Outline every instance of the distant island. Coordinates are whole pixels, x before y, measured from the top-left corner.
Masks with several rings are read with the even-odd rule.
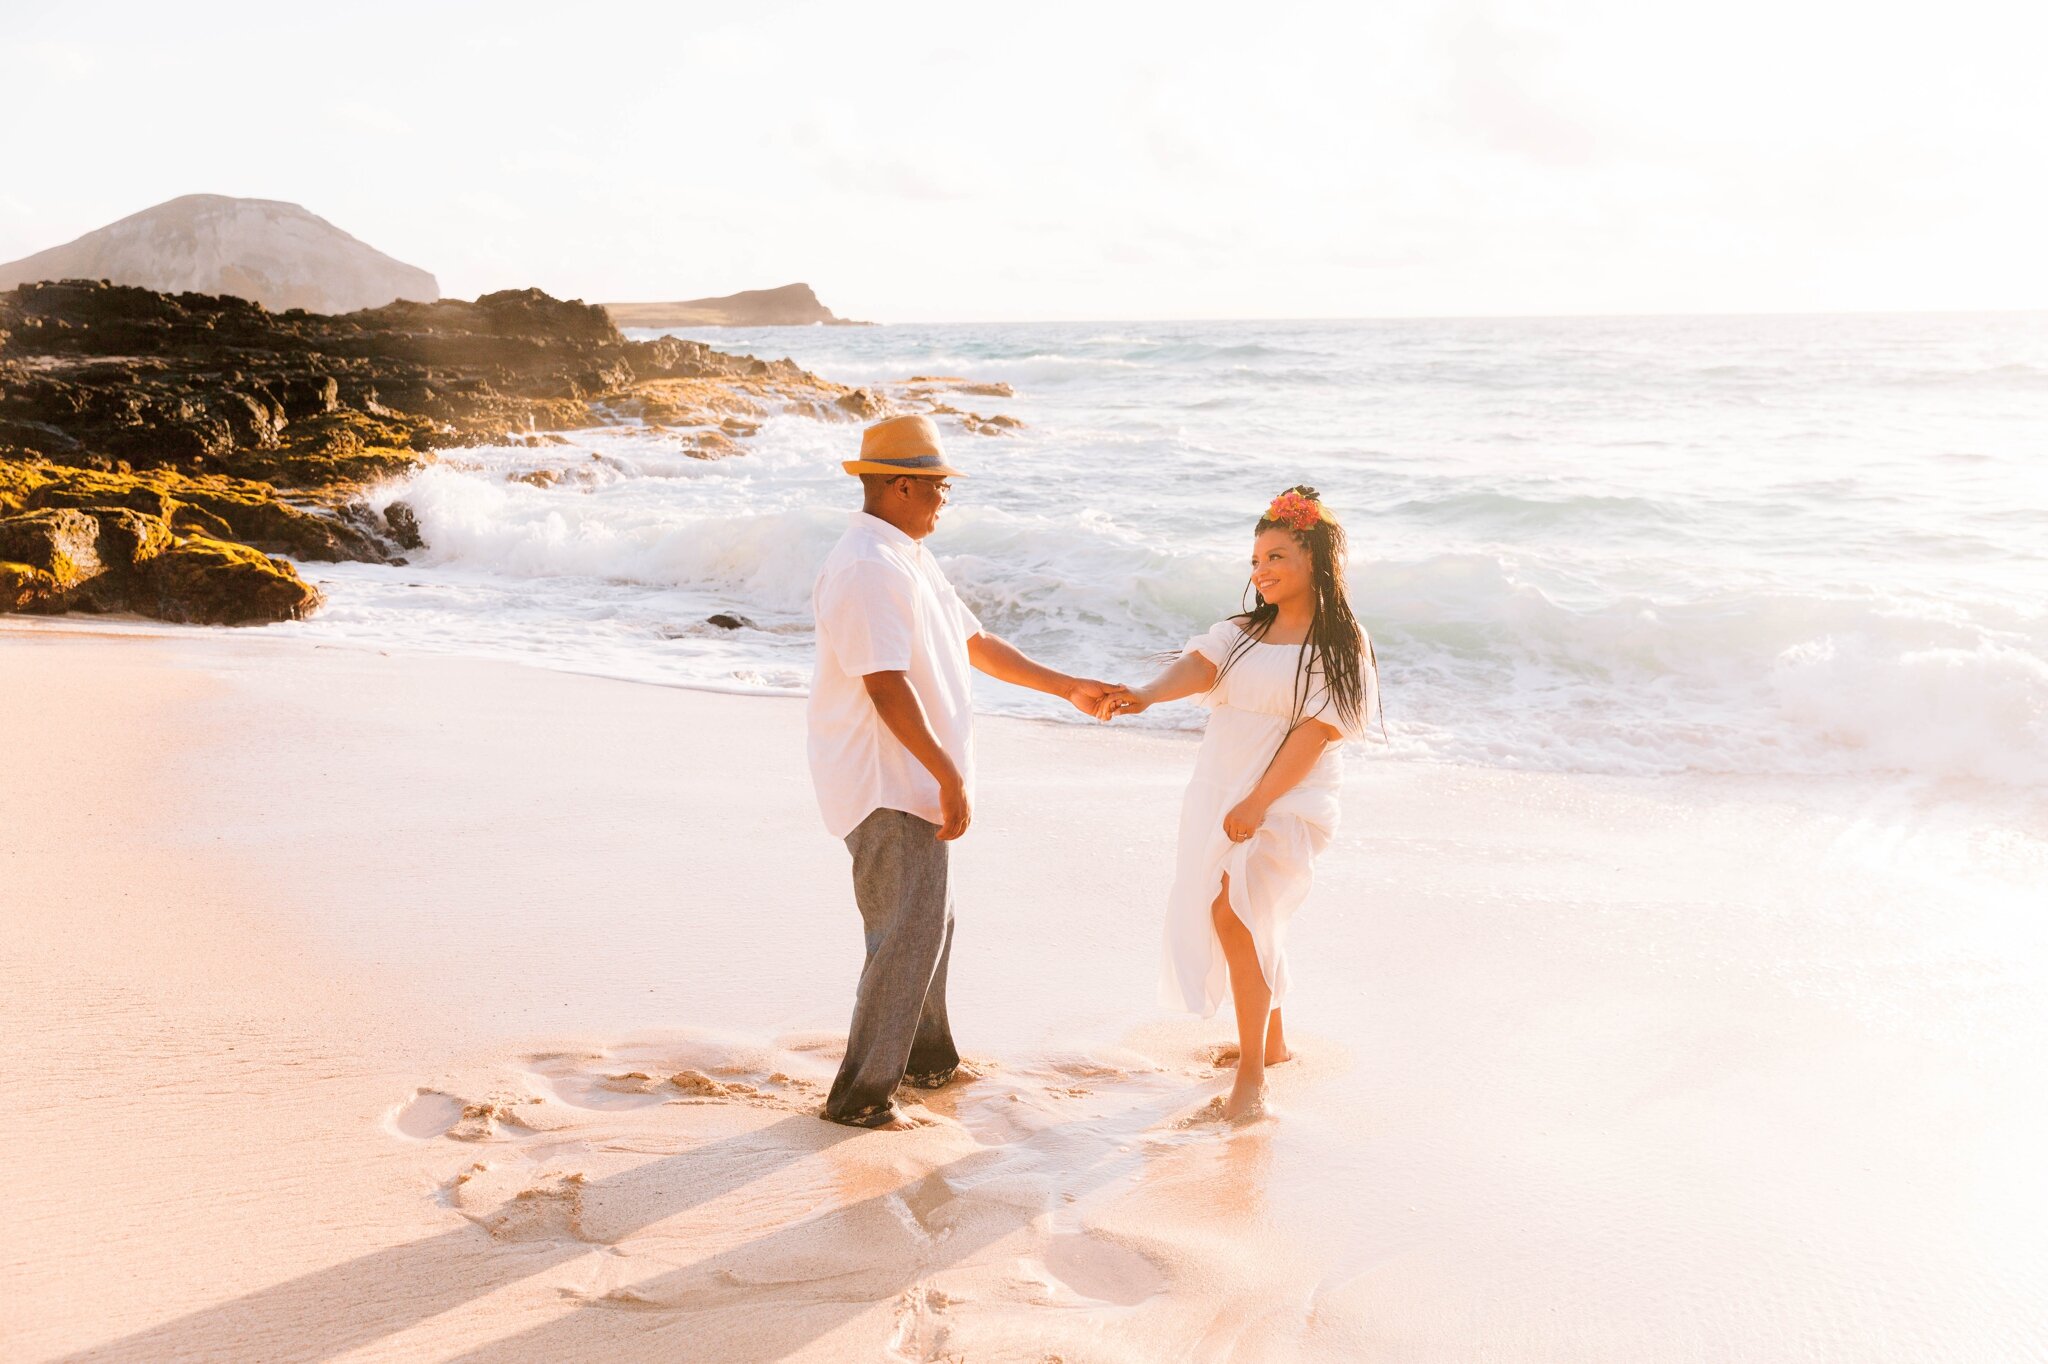
[[[196,193],[169,200],[46,250],[0,265],[0,292],[39,282],[94,280],[170,294],[192,293],[245,299],[275,313],[298,309],[321,315],[342,315],[403,300],[424,303],[442,298],[435,275],[382,253],[296,203]],[[617,327],[645,328],[875,325],[837,317],[804,282],[775,288],[673,302],[618,302],[603,305]]]
[[[823,305],[808,284],[798,283],[771,289],[744,291],[727,296],[671,302],[615,302],[602,305],[620,328],[803,326],[808,325],[869,326],[873,323],[841,319]]]
[[[435,275],[378,251],[295,203],[196,193],[167,201],[58,246],[0,266],[0,291],[42,281],[89,279],[174,294],[187,292],[245,298],[277,313],[295,308],[322,314],[342,314],[399,301],[431,302],[441,297]]]

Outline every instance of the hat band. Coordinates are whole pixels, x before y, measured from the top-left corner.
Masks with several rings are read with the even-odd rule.
[[[942,463],[941,457],[936,455],[923,455],[912,457],[885,458],[866,456],[862,457],[862,462],[887,465],[893,467],[906,469],[939,467]]]

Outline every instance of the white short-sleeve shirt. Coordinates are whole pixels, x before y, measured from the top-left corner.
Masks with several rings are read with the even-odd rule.
[[[975,783],[971,726],[971,671],[966,644],[982,628],[921,543],[877,517],[858,511],[820,570],[812,591],[816,630],[816,666],[808,706],[808,755],[821,812],[833,837],[844,838],[876,809],[898,809],[940,824],[938,782],[884,725],[861,679],[870,672],[903,671],[922,704],[941,746],[959,769],[971,795]]]

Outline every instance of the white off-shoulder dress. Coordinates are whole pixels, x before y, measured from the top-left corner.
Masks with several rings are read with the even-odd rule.
[[[1376,668],[1365,662],[1359,723],[1346,724],[1339,716],[1318,668],[1313,668],[1303,716],[1323,721],[1340,732],[1300,783],[1277,798],[1251,839],[1233,844],[1223,830],[1224,817],[1255,788],[1287,734],[1295,709],[1302,646],[1246,643],[1215,689],[1195,699],[1212,710],[1183,804],[1175,876],[1165,921],[1161,1004],[1211,1017],[1227,993],[1228,968],[1210,913],[1226,873],[1229,879],[1231,908],[1250,930],[1276,1009],[1287,994],[1286,927],[1312,887],[1314,858],[1328,845],[1338,825],[1343,740],[1366,738],[1365,724],[1379,713]],[[1237,622],[1226,620],[1188,643],[1184,652],[1198,652],[1219,668],[1246,636]]]

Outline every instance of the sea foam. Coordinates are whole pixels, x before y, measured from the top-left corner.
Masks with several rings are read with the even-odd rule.
[[[2048,362],[2044,328],[2008,319],[1677,320],[1562,323],[1169,324],[849,329],[751,333],[732,340],[858,383],[945,372],[1016,384],[1016,398],[973,401],[1024,418],[1022,432],[994,440],[948,429],[949,450],[966,471],[930,548],[984,624],[1063,668],[1127,680],[1243,602],[1251,524],[1267,497],[1296,481],[1317,484],[1351,530],[1353,597],[1376,642],[1395,757],[1569,771],[1882,774],[2048,785],[2048,494],[2028,442],[2048,414],[2048,395],[2027,377]],[[739,690],[801,691],[809,675],[809,585],[858,499],[837,464],[852,450],[854,427],[772,415],[741,456],[710,462],[633,423],[573,434],[571,446],[464,451],[376,494],[411,505],[428,543],[404,569],[316,566],[331,606],[303,630],[513,657],[661,682]],[[976,702],[991,711],[1079,718],[1048,699],[987,683]],[[1168,706],[1139,722],[1192,728],[1200,711]],[[704,622],[723,611],[756,627],[726,632]]]

